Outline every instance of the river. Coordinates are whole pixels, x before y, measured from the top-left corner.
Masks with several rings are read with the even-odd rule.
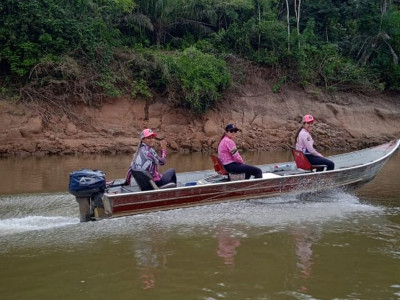
[[[0,296],[1,300],[32,299],[122,299],[332,299],[400,299],[400,151],[398,151],[374,180],[355,192],[331,191],[307,199],[291,196],[242,201],[151,213],[95,222],[79,223],[78,208],[73,196],[67,193],[68,172],[85,167],[106,171],[108,178],[123,177],[131,159],[130,155],[0,158]],[[170,155],[168,165],[180,171],[209,169],[213,166],[209,156],[199,153]],[[243,154],[247,162],[257,164],[291,160],[290,154],[285,152],[248,152]]]

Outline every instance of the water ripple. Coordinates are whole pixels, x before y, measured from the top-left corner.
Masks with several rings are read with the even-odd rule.
[[[229,224],[238,225],[244,230],[265,227],[265,232],[275,232],[283,230],[287,227],[306,222],[318,224],[330,222],[355,222],[357,214],[379,216],[385,210],[380,207],[362,204],[356,196],[340,191],[322,195],[310,195],[300,198],[295,195],[263,199],[233,202],[156,212],[95,222],[79,223],[77,205],[73,197],[68,194],[47,194],[0,197],[0,243],[3,238],[7,237],[7,246],[0,251],[8,251],[22,245],[21,239],[25,241],[25,246],[33,247],[47,245],[54,247],[58,245],[72,245],[83,242],[87,244],[94,243],[100,238],[119,235],[135,236],[148,232],[172,231],[179,235],[202,234],[209,234],[216,226]],[[398,227],[387,230],[387,225],[384,229],[380,228],[381,237],[393,238],[391,231],[396,231]],[[243,231],[237,234],[245,236]],[[378,224],[372,228],[379,229]],[[340,225],[337,230],[343,230]],[[351,228],[356,227],[352,223]]]
[[[53,228],[62,227],[67,225],[76,224],[80,220],[76,218],[60,217],[54,217],[32,216],[28,216],[30,217],[15,218],[0,220],[0,235],[5,235],[18,233],[37,230],[43,230]]]

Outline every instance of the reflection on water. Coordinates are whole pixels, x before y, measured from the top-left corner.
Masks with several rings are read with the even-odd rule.
[[[296,254],[298,257],[298,263],[296,264],[299,269],[301,273],[301,277],[306,278],[310,277],[311,273],[312,259],[313,250],[312,252],[312,245],[321,237],[320,233],[316,232],[311,232],[306,226],[301,228],[295,228],[292,233],[295,243],[296,250]]]
[[[217,255],[223,259],[225,265],[234,266],[234,258],[237,252],[236,248],[240,246],[241,244],[239,237],[235,235],[231,228],[224,226],[218,226],[216,236],[218,246],[217,249]]]
[[[295,253],[297,257],[297,261],[296,266],[300,273],[299,277],[303,279],[304,284],[300,288],[303,293],[308,291],[307,283],[308,279],[312,276],[312,265],[314,264],[313,249],[314,245],[322,238],[321,229],[319,226],[304,226],[299,226],[292,229],[292,233],[295,249]]]
[[[27,170],[34,166],[43,174],[39,184],[19,184],[15,191],[10,188],[0,196],[0,274],[2,281],[0,292],[2,299],[53,299],[55,294],[67,299],[178,299],[183,297],[192,299],[400,299],[400,193],[399,178],[400,156],[398,151],[375,180],[355,193],[332,191],[312,197],[300,197],[293,195],[156,212],[96,222],[79,223],[78,210],[74,197],[65,191],[68,175],[58,169],[76,170],[84,162],[91,168],[101,168],[114,175],[123,174],[130,157],[100,157],[84,160],[71,157],[36,161],[13,161],[15,167],[7,166],[22,183]],[[191,162],[188,156],[178,157],[180,171],[212,167],[207,155],[195,154],[196,162]],[[286,160],[283,154],[255,154],[247,159],[262,163]],[[25,194],[35,188],[41,193]],[[2,167],[10,162],[0,161]],[[11,179],[2,175],[5,181]]]
[[[135,244],[134,254],[140,274],[139,279],[143,284],[142,289],[150,289],[156,287],[157,275],[158,269],[163,269],[167,268],[167,254],[164,248],[165,241],[164,234],[160,234],[158,231],[150,230],[149,234],[146,239],[138,240]]]

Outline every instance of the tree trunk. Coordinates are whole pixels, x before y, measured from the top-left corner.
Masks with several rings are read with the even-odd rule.
[[[300,49],[300,33],[299,24],[301,12],[301,0],[296,0],[294,1],[294,5],[296,20],[297,33],[298,41],[298,46]]]
[[[290,52],[290,34],[291,36],[290,29],[290,18],[289,5],[288,0],[286,0],[287,16],[287,25],[288,41],[287,39],[288,43],[288,52]]]

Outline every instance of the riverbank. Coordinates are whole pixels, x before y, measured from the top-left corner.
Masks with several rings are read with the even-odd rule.
[[[68,114],[44,117],[42,108],[31,109],[22,104],[0,101],[0,155],[62,155],[92,153],[132,153],[139,142],[138,135],[143,128],[150,127],[168,140],[170,150],[183,152],[196,151],[214,152],[226,124],[233,122],[244,131],[238,135],[237,146],[244,150],[271,150],[288,149],[289,145],[293,145],[293,138],[300,125],[301,117],[311,112],[318,121],[313,132],[314,137],[320,150],[329,149],[355,149],[377,144],[400,137],[400,100],[398,95],[381,95],[367,96],[358,94],[344,93],[329,94],[315,88],[304,90],[296,86],[286,86],[278,93],[272,93],[272,83],[260,78],[252,78],[238,90],[227,92],[219,105],[203,116],[194,116],[184,109],[174,107],[161,98],[155,98],[148,107],[145,100],[122,97],[108,100],[100,107],[95,108],[79,105],[70,108],[73,113],[79,116],[79,120],[71,119]]]

